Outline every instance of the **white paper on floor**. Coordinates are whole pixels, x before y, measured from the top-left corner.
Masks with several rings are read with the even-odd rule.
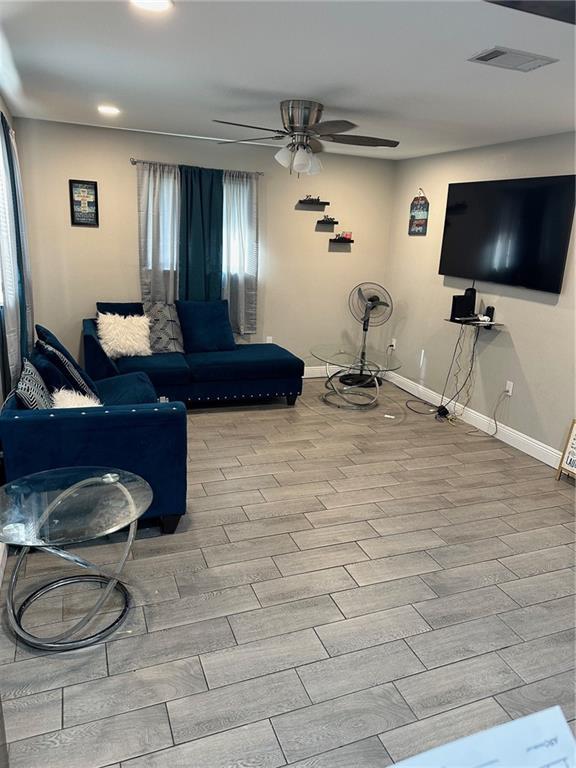
[[[457,740],[415,756],[396,764],[394,768],[576,768],[576,742],[560,707],[556,706]]]

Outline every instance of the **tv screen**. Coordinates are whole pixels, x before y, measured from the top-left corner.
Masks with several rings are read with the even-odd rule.
[[[443,275],[517,286],[560,294],[568,249],[575,205],[575,175],[559,176],[449,184],[448,195],[439,273]]]

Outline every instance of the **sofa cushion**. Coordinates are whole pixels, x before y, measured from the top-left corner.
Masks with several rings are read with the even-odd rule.
[[[99,380],[97,384],[99,398],[103,404],[108,406],[115,405],[122,405],[152,403],[157,401],[157,397],[156,392],[147,374],[141,372],[137,372]]]
[[[21,375],[15,389],[16,395],[23,406],[27,409],[50,409],[52,406],[52,399],[49,392],[40,375],[34,366],[24,357]]]
[[[143,315],[133,315],[125,316],[106,313],[99,313],[97,317],[97,326],[100,343],[104,351],[110,359],[115,360],[121,357],[134,356],[145,356],[153,354],[150,345],[150,321],[148,317]]]
[[[143,302],[97,302],[96,306],[99,313],[116,314],[124,316],[137,315],[143,315],[144,313]]]
[[[38,339],[51,347],[65,357],[81,378],[89,391],[96,394],[96,388],[94,382],[77,362],[67,349],[51,331],[44,327],[37,324],[35,327]],[[54,360],[51,361],[56,364]]]
[[[185,384],[191,382],[191,372],[184,355],[177,353],[165,353],[148,356],[120,358],[116,360],[116,364],[121,373],[145,372],[155,386],[175,384]]]
[[[200,352],[187,354],[186,359],[190,367],[192,380],[196,381],[256,380],[261,379],[293,379],[302,377],[304,369],[304,362],[285,349],[275,344],[239,344],[234,351]]]
[[[94,384],[89,377],[85,376],[83,370],[74,364],[59,350],[40,340],[36,341],[36,348],[60,373],[65,381],[64,386],[82,394],[94,396],[95,394]]]
[[[181,326],[186,353],[232,350],[236,348],[228,314],[228,303],[225,299],[215,301],[177,301],[176,304]]]
[[[69,382],[67,378],[63,373],[40,349],[40,342],[37,342],[30,359],[32,363],[40,375],[49,391],[69,386]]]
[[[67,388],[64,388],[53,391],[52,395],[52,406],[54,409],[71,408],[81,408],[98,407],[102,406],[101,401],[94,395],[89,395]]]
[[[175,305],[162,302],[152,302],[146,304],[145,311],[150,321],[150,346],[153,353],[162,353],[171,352],[184,353],[182,332],[178,315]]]

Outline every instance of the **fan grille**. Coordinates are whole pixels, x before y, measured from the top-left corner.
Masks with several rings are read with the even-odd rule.
[[[363,322],[367,306],[373,297],[377,301],[383,303],[378,303],[370,312],[370,326],[376,326],[384,324],[391,316],[393,309],[393,302],[391,297],[387,290],[379,284],[368,282],[363,282],[354,287],[349,296],[349,307],[352,315],[359,322]]]

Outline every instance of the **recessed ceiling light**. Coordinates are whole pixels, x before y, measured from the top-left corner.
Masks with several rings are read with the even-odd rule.
[[[168,11],[173,5],[173,0],[130,0],[131,4],[142,10],[158,13]]]
[[[116,116],[120,114],[120,109],[112,105],[103,104],[98,106],[98,113],[109,116]]]

